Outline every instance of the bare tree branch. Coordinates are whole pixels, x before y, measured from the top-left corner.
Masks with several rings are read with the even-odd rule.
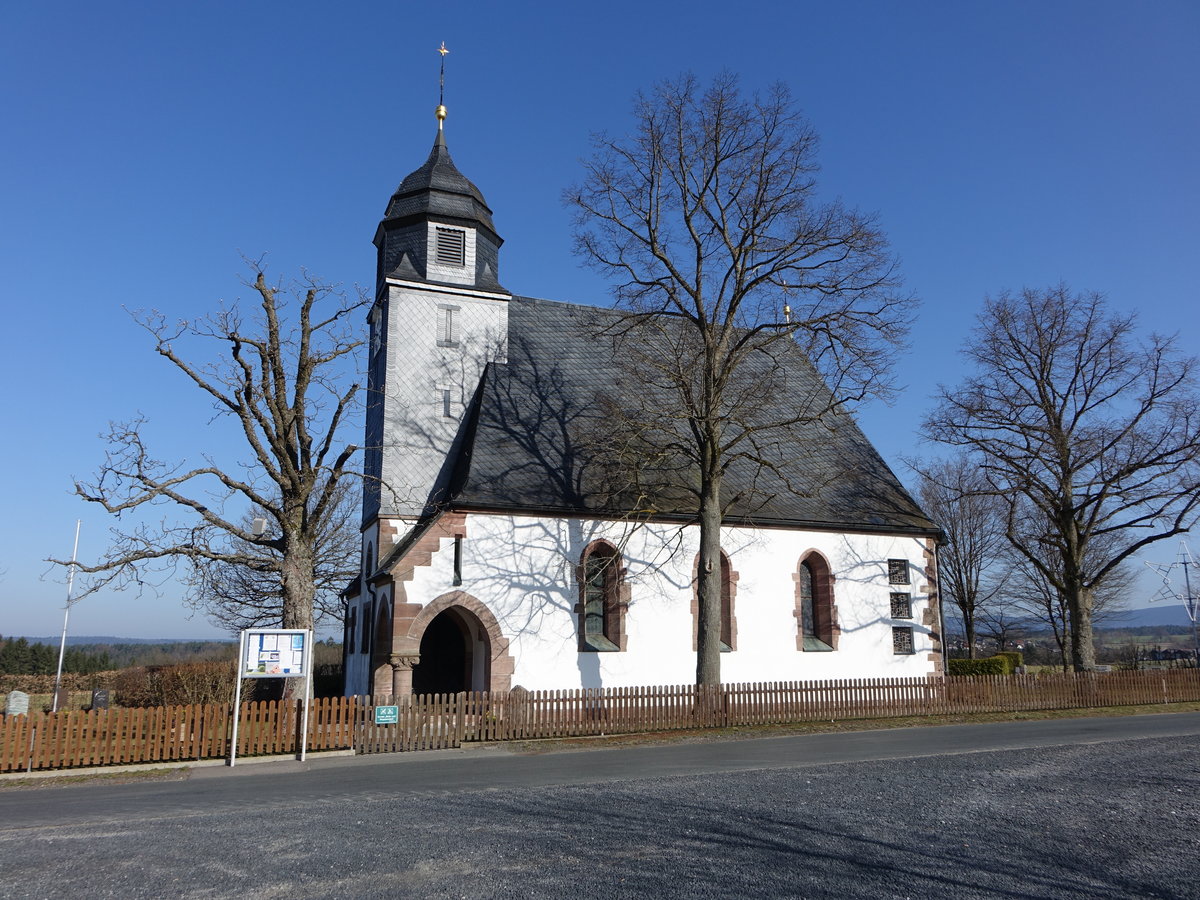
[[[731,466],[772,471],[790,484],[793,474],[776,451],[795,434],[795,427],[843,417],[845,404],[889,393],[891,363],[904,341],[915,301],[900,291],[896,263],[873,217],[815,198],[817,136],[782,84],[749,98],[741,93],[735,77],[724,73],[703,90],[691,74],[662,83],[634,100],[639,131],[621,140],[598,134],[583,182],[564,193],[565,202],[576,210],[576,251],[589,266],[614,279],[617,303],[630,314],[608,332],[629,362],[630,382],[650,389],[617,391],[619,397],[671,398],[633,410],[621,401],[609,400],[610,450],[626,462],[638,497],[691,495],[700,525],[698,683],[719,683],[720,584],[719,531],[724,512],[737,500],[722,489]],[[796,393],[786,373],[800,367],[817,371],[829,389]]]
[[[1065,598],[1070,621],[1071,656],[1076,670],[1093,668],[1092,620],[1095,593],[1146,545],[1186,532],[1200,517],[1200,399],[1196,392],[1196,359],[1180,354],[1173,339],[1154,335],[1139,341],[1134,316],[1111,313],[1099,294],[1073,294],[1062,285],[1045,291],[1032,290],[988,300],[964,354],[975,363],[976,373],[954,388],[939,387],[938,404],[923,425],[927,438],[975,453],[993,492],[1006,503],[1006,534],[1026,563]]]
[[[945,537],[938,556],[939,585],[955,605],[963,623],[969,658],[974,658],[978,626],[995,605],[1003,587],[1007,553],[1004,505],[981,475],[976,461],[964,454],[919,469],[921,506],[943,529]]]
[[[235,419],[249,454],[247,459],[191,467],[169,465],[151,456],[143,435],[148,423],[141,417],[110,427],[107,456],[93,480],[76,482],[76,494],[121,518],[133,515],[134,523],[114,527],[109,551],[95,563],[76,564],[79,570],[92,576],[80,593],[145,584],[174,575],[178,564],[185,563],[190,603],[204,609],[220,624],[269,623],[291,628],[312,628],[315,614],[335,614],[337,591],[356,571],[357,538],[348,481],[359,476],[350,466],[356,448],[340,438],[347,414],[355,407],[358,389],[338,364],[360,347],[360,325],[351,318],[368,304],[362,296],[348,297],[305,275],[292,295],[278,284],[269,284],[260,262],[250,262],[259,313],[247,322],[236,304],[200,320],[169,325],[157,311],[133,316],[154,338],[156,352],[212,399],[217,415]],[[210,362],[194,363],[176,348],[181,343],[214,340],[224,351]],[[157,524],[138,516],[164,503],[170,510]],[[250,526],[255,516],[269,521],[264,534]]]

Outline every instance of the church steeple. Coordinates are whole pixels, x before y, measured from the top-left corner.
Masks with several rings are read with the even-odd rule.
[[[391,198],[373,239],[378,250],[376,301],[370,315],[371,341],[366,418],[364,516],[368,539],[378,520],[414,521],[440,507],[448,499],[456,452],[465,436],[467,410],[488,364],[505,360],[509,294],[497,281],[498,254],[501,243],[482,192],[453,164],[443,128],[447,112],[443,102],[436,110],[439,127],[427,160],[403,179]]]
[[[443,127],[447,112],[444,103],[444,63],[446,51],[444,43],[438,52],[442,54],[441,90],[435,114],[438,121],[438,130],[431,152],[423,165],[405,177],[390,199],[375,237],[378,250],[378,282],[381,286],[388,277],[409,281],[424,281],[503,292],[497,278],[499,248],[504,243],[496,232],[491,211],[478,188],[458,170],[450,156]]]

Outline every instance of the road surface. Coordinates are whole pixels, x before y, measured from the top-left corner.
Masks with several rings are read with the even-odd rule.
[[[502,747],[198,769],[185,781],[40,787],[0,791],[0,897],[497,897],[949,897],[1194,898],[1200,895],[1200,713],[937,727],[516,755]]]

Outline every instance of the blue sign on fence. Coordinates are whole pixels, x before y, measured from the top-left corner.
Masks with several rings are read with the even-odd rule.
[[[398,724],[398,706],[394,705],[385,705],[374,707],[374,723],[377,725]]]

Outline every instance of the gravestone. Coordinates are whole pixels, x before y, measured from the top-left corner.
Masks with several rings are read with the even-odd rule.
[[[69,701],[70,691],[65,687],[60,687],[57,693],[57,698],[56,709],[60,711],[66,710]]]
[[[5,715],[22,715],[28,713],[29,701],[29,695],[20,691],[12,691],[7,695]]]
[[[108,709],[110,700],[109,695],[109,691],[105,689],[100,689],[92,691],[91,708],[95,710],[100,709]]]

